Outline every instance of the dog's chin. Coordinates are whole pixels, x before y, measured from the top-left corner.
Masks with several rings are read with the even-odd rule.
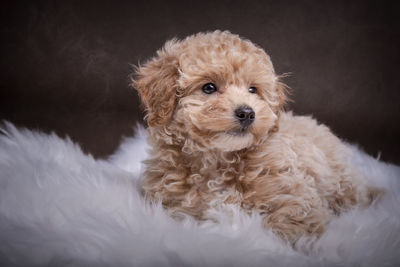
[[[213,147],[219,150],[226,152],[236,151],[249,147],[253,144],[254,140],[254,136],[249,131],[245,130],[234,130],[232,131],[222,132],[215,135],[213,137],[211,141]]]

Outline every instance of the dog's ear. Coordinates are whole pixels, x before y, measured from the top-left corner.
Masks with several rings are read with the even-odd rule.
[[[278,76],[275,85],[275,92],[274,97],[275,95],[274,103],[277,103],[273,109],[274,113],[278,116],[278,119],[282,110],[283,111],[286,104],[289,100],[288,95],[288,86],[282,82],[281,81],[280,79],[285,76]],[[279,129],[279,124],[278,120],[276,125],[269,131],[273,132],[277,132]]]
[[[148,61],[142,66],[137,67],[136,73],[132,77],[132,85],[138,92],[146,110],[146,115],[148,126],[154,126],[164,125],[169,122],[173,114],[177,100],[176,94],[177,82],[179,75],[179,65],[178,60],[179,44],[175,39],[167,42],[163,48],[158,51],[156,56]]]
[[[275,86],[275,92],[276,100],[275,100],[278,104],[276,107],[276,114],[279,115],[281,111],[283,111],[284,108],[289,99],[288,98],[288,89],[287,85],[282,82],[281,81],[281,75],[277,80]]]

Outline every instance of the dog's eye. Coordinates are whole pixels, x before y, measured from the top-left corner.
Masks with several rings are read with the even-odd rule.
[[[248,90],[249,92],[254,94],[257,93],[257,88],[255,87],[250,87]]]
[[[217,91],[217,88],[215,84],[211,83],[208,83],[204,85],[203,84],[202,91],[207,94],[211,94]]]

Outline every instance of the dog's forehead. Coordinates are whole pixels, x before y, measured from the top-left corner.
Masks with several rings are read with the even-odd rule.
[[[215,63],[220,63],[233,65],[237,64],[256,63],[266,65],[272,65],[268,55],[266,54],[264,50],[258,47],[251,42],[240,38],[234,35],[216,35],[210,34],[185,40],[182,45],[182,51],[180,59],[181,65],[190,64],[196,64],[198,65],[206,63],[210,64]]]
[[[249,41],[242,39],[235,35],[206,35],[185,40],[182,45],[182,51],[179,57],[179,65],[181,73],[192,81],[195,79],[209,78],[209,80],[234,83],[246,83],[248,84],[269,82],[274,76],[274,70],[269,57],[264,50],[258,47]]]

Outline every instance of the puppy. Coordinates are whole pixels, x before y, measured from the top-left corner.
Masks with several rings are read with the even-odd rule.
[[[331,218],[355,205],[370,204],[373,191],[364,182],[348,162],[350,151],[326,126],[320,125],[310,117],[293,115],[283,111],[287,92],[275,72],[269,56],[259,46],[228,32],[215,31],[211,33],[198,33],[181,41],[174,39],[167,42],[157,55],[138,68],[132,79],[145,107],[148,126],[148,140],[152,147],[150,157],[147,161],[143,189],[145,196],[155,201],[161,201],[164,207],[174,215],[187,214],[199,219],[207,219],[207,210],[223,204],[235,204],[249,212],[256,211],[263,215],[263,225],[270,228],[283,238],[293,243],[302,236],[318,236],[324,231],[324,226]]]

